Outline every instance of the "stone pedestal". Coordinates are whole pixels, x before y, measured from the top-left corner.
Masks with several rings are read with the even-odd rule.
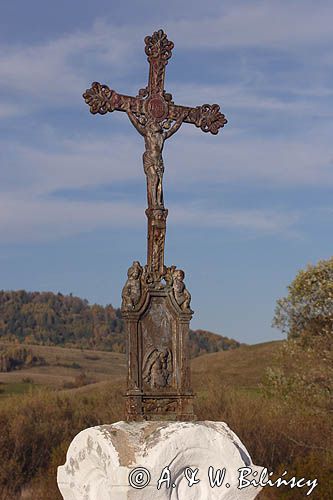
[[[236,500],[254,499],[261,489],[250,486],[238,489],[241,468],[250,467],[258,480],[262,468],[254,465],[244,445],[225,423],[208,421],[200,422],[170,422],[145,421],[141,422],[120,422],[110,425],[103,425],[84,430],[75,437],[68,450],[66,463],[58,468],[58,485],[64,500],[205,500],[221,499]],[[223,479],[220,486],[210,484],[218,474]],[[254,479],[251,474],[247,479]]]

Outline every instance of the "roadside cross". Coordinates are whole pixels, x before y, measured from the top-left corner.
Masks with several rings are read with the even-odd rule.
[[[96,82],[82,94],[92,114],[105,114],[116,110],[126,112],[132,124],[143,137],[145,145],[143,164],[147,182],[147,207],[148,232],[147,265],[143,267],[135,260],[128,271],[128,278],[122,292],[122,315],[126,323],[128,368],[126,402],[126,416],[127,420],[163,418],[189,420],[194,419],[188,349],[189,323],[193,313],[190,307],[191,296],[184,283],[185,272],[175,266],[165,267],[164,258],[167,211],[164,205],[162,181],[164,170],[162,153],[165,141],[175,133],[183,123],[192,124],[204,131],[216,135],[227,122],[217,104],[192,107],[173,104],[172,95],[164,90],[165,70],[174,45],[160,29],[145,38],[145,50],[149,64],[148,85],[139,91],[136,97],[118,93],[107,86]]]

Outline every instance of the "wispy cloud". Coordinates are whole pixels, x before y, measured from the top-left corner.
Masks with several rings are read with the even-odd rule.
[[[1,243],[13,242],[27,242],[56,240],[64,237],[92,231],[102,227],[112,226],[116,227],[144,225],[143,217],[139,217],[139,207],[122,203],[109,203],[97,202],[93,203],[46,199],[42,200],[27,198],[16,199],[12,196],[0,198],[0,219]]]
[[[108,226],[131,226],[143,223],[143,207],[126,202],[86,201],[87,192],[92,193],[101,186],[116,186],[119,182],[136,180],[145,185],[145,180],[141,160],[141,149],[138,142],[125,136],[119,135],[110,140],[90,137],[79,140],[57,140],[53,148],[23,147],[16,144],[7,145],[7,156],[10,160],[1,171],[0,229],[3,241],[53,239]],[[184,201],[177,201],[172,204],[173,221],[177,224],[232,228],[260,233],[283,233],[287,235],[294,231],[300,219],[298,212],[278,209],[253,209],[226,208],[219,204],[214,208],[207,208],[204,201],[208,196],[203,186],[237,180],[286,184],[303,182],[312,182],[318,170],[316,163],[318,158],[315,154],[310,158],[311,148],[304,152],[299,144],[285,152],[283,142],[266,141],[261,144],[244,139],[225,141],[217,145],[199,144],[192,134],[183,134],[168,151],[165,174],[169,190],[187,190],[202,201],[195,204]],[[72,199],[54,193],[75,191],[76,196]],[[324,180],[333,182],[333,174]]]
[[[190,204],[185,206],[177,205],[172,206],[173,213],[172,220],[181,225],[200,227],[225,228],[240,229],[261,234],[262,233],[276,233],[291,234],[295,225],[300,220],[300,214],[293,212],[285,213],[275,210],[244,210],[213,210]]]
[[[120,70],[123,78],[131,69],[131,63],[136,51],[135,42],[135,30],[106,24],[97,20],[87,32],[78,31],[40,44],[2,46],[0,54],[1,81],[0,88],[12,94],[16,92],[28,101],[31,107],[31,99],[35,100],[34,104],[46,108],[72,105],[81,99],[81,94],[89,81],[95,78],[89,77],[96,65],[108,72],[114,72],[116,68],[116,76]]]
[[[50,149],[42,146],[21,146],[17,143],[4,144],[3,149],[6,153],[7,161],[3,164],[1,173],[2,183],[0,190],[4,192],[14,189],[23,190],[37,196],[46,195],[61,189],[80,189],[88,187],[92,188],[100,185],[137,178],[141,175],[140,149],[135,141],[128,139],[124,136],[117,135],[109,139],[99,140],[88,135],[81,141],[55,139]]]
[[[151,31],[151,23],[148,19],[144,26],[132,22],[119,26],[103,20],[96,20],[89,29],[83,32],[79,30],[39,44],[2,46],[0,51],[1,87],[12,95],[16,92],[23,102],[28,100],[30,109],[33,100],[35,106],[48,108],[52,107],[73,106],[81,99],[81,93],[89,82],[95,79],[111,76],[114,84],[131,74],[141,61],[137,54],[143,54],[142,36]],[[333,6],[329,4],[322,5],[317,10],[310,0],[303,0],[301,9],[299,2],[271,1],[261,1],[250,2],[236,2],[218,10],[218,14],[213,17],[191,18],[167,21],[165,27],[176,42],[179,51],[186,50],[194,54],[198,48],[209,50],[209,57],[214,61],[211,51],[229,51],[241,46],[246,50],[252,47],[296,51],[297,56],[308,57],[308,50],[314,51],[318,45],[324,45],[333,41],[331,22],[333,15]],[[272,108],[281,106],[276,97],[266,98],[266,105]],[[310,66],[316,62],[317,57],[313,57],[307,61]],[[243,96],[243,105],[247,107],[249,98]],[[247,63],[241,71],[249,71]],[[320,50],[317,55],[322,57]]]
[[[223,85],[199,81],[190,85],[182,78],[167,83],[177,102],[194,105],[206,102],[221,102],[231,124],[213,141],[198,130],[185,126],[165,149],[166,165],[165,177],[171,189],[200,189],[203,199],[207,195],[203,185],[243,181],[249,186],[264,185],[280,187],[333,186],[333,172],[331,140],[332,125],[328,124],[325,133],[310,120],[332,118],[332,109],[326,104],[332,97],[331,80],[323,63],[327,47],[333,40],[331,25],[333,6],[328,3],[317,9],[310,0],[287,2],[258,0],[251,3],[240,1],[220,7],[216,1],[216,15],[180,17],[177,21],[172,15],[163,26],[174,41],[178,50],[194,61],[198,48],[212,67],[217,64],[216,53],[234,55],[232,77]],[[145,64],[142,37],[151,31],[151,19],[143,25],[133,22],[117,26],[111,22],[96,20],[87,31],[76,31],[38,44],[3,46],[0,52],[1,82],[0,119],[15,118],[18,113],[34,115],[37,110],[45,118],[37,141],[14,137],[2,142],[2,163],[0,173],[0,191],[7,194],[2,197],[0,229],[9,236],[65,235],[73,231],[92,230],[102,224],[116,223],[112,215],[121,213],[124,224],[128,224],[133,207],[128,204],[81,202],[54,198],[54,193],[63,190],[93,190],[101,186],[136,180],[145,183],[141,160],[143,146],[131,135],[117,133],[110,137],[99,131],[95,133],[93,120],[90,133],[79,128],[76,136],[63,119],[63,130],[48,127],[47,113],[54,108],[75,113],[83,104],[81,93],[95,78],[108,81],[111,75],[115,89],[122,80],[134,86],[136,68]],[[214,227],[247,227],[264,232],[283,232],[298,224],[300,215],[276,210],[246,210],[218,208],[208,211],[204,206],[183,208],[179,205],[174,216],[178,223],[200,223],[202,212]],[[267,69],[249,63],[254,48],[267,51],[268,59],[276,51],[303,60],[302,67],[290,67],[283,61],[277,82]],[[267,124],[287,129],[288,121],[298,119],[298,127],[283,134],[267,134]],[[308,61],[310,67],[320,62],[322,69],[298,86],[308,70],[304,62],[309,53],[317,55]],[[261,122],[252,123],[253,113],[262,115]]]
[[[0,225],[1,243],[47,241],[89,232],[99,228],[116,227],[145,227],[144,211],[142,206],[124,202],[100,202],[70,201],[49,199],[23,198],[16,199],[12,194],[7,197],[2,197],[0,201]],[[193,225],[197,228],[204,227],[244,229],[248,232],[256,234],[261,233],[281,233],[290,234],[299,217],[296,213],[282,213],[272,210],[212,210],[188,203],[172,205],[172,219],[174,224],[190,227]]]
[[[229,134],[227,129],[213,139],[195,128],[184,125],[182,129],[165,148],[166,168],[165,177],[171,186],[183,186],[214,182],[245,181],[250,185],[267,184],[274,186],[325,186],[333,184],[333,157],[329,137],[308,134],[303,140],[283,137],[249,137],[243,133],[234,131]],[[5,192],[14,190],[28,192],[36,196],[47,196],[58,190],[92,188],[127,181],[144,180],[144,176],[141,157],[144,145],[140,138],[123,134],[96,136],[89,133],[81,133],[79,137],[69,140],[61,138],[56,132],[47,145],[43,145],[42,135],[40,144],[34,146],[22,145],[14,141],[1,143],[3,159],[0,174],[0,191]]]
[[[270,84],[255,85],[251,85],[241,82],[225,85],[187,84],[171,83],[167,86],[173,89],[173,94],[175,101],[187,105],[195,105],[196,103],[215,102],[222,104],[222,112],[226,108],[232,112],[237,111],[262,113],[263,112],[274,114],[283,112],[286,115],[293,115],[293,117],[305,117],[303,115],[321,117],[333,117],[333,109],[327,107],[327,103],[318,100],[318,98],[326,97],[329,98],[333,97],[333,90],[329,87],[321,87],[315,86],[301,89],[298,93],[297,88],[289,87],[284,90],[285,95],[283,96],[276,94],[277,88],[272,88]],[[270,90],[271,96],[267,95]],[[264,90],[266,95],[263,94]]]
[[[333,185],[333,176],[332,149],[328,138],[312,137],[309,133],[303,139],[279,137],[251,137],[242,133],[226,134],[222,139],[213,141],[209,138],[197,140],[196,130],[188,130],[182,137],[178,136],[168,153],[170,166],[170,175],[172,179],[182,183],[189,181],[213,182],[245,181],[250,185],[267,185],[279,187],[324,186]]]
[[[289,50],[298,45],[309,46],[331,42],[333,38],[331,23],[333,15],[333,6],[329,3],[317,2],[315,8],[312,0],[303,0],[301,4],[296,0],[287,1],[281,0],[255,0],[250,3],[245,1],[230,3],[227,7],[221,8],[220,15],[198,19],[185,19],[174,22],[173,27],[177,37],[177,45],[188,48],[210,48],[211,50],[242,47],[258,47],[285,48]]]

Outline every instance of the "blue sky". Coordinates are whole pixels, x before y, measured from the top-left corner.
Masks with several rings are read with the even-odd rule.
[[[195,312],[191,327],[208,329],[251,344],[283,337],[270,327],[276,301],[301,267],[332,256],[333,118],[333,3],[327,0],[204,1],[128,2],[74,0],[53,2],[12,0],[1,4],[0,47],[0,288],[70,292],[97,303],[118,305],[128,266],[137,258],[144,264],[146,248],[145,181],[141,160],[143,141],[122,113],[92,116],[80,95],[96,79],[120,92],[135,95],[147,82],[148,65],[144,52],[144,36],[162,27],[176,44],[167,68],[166,87],[177,103],[191,106],[219,102],[230,123],[215,137],[187,124],[165,145],[164,195],[169,211],[165,262],[184,269]]]

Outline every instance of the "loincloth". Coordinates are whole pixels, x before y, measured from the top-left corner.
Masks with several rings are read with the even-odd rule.
[[[162,156],[157,162],[155,161],[146,151],[143,155],[143,159],[144,171],[147,176],[149,174],[149,170],[151,170],[161,178],[164,172],[164,165]]]

